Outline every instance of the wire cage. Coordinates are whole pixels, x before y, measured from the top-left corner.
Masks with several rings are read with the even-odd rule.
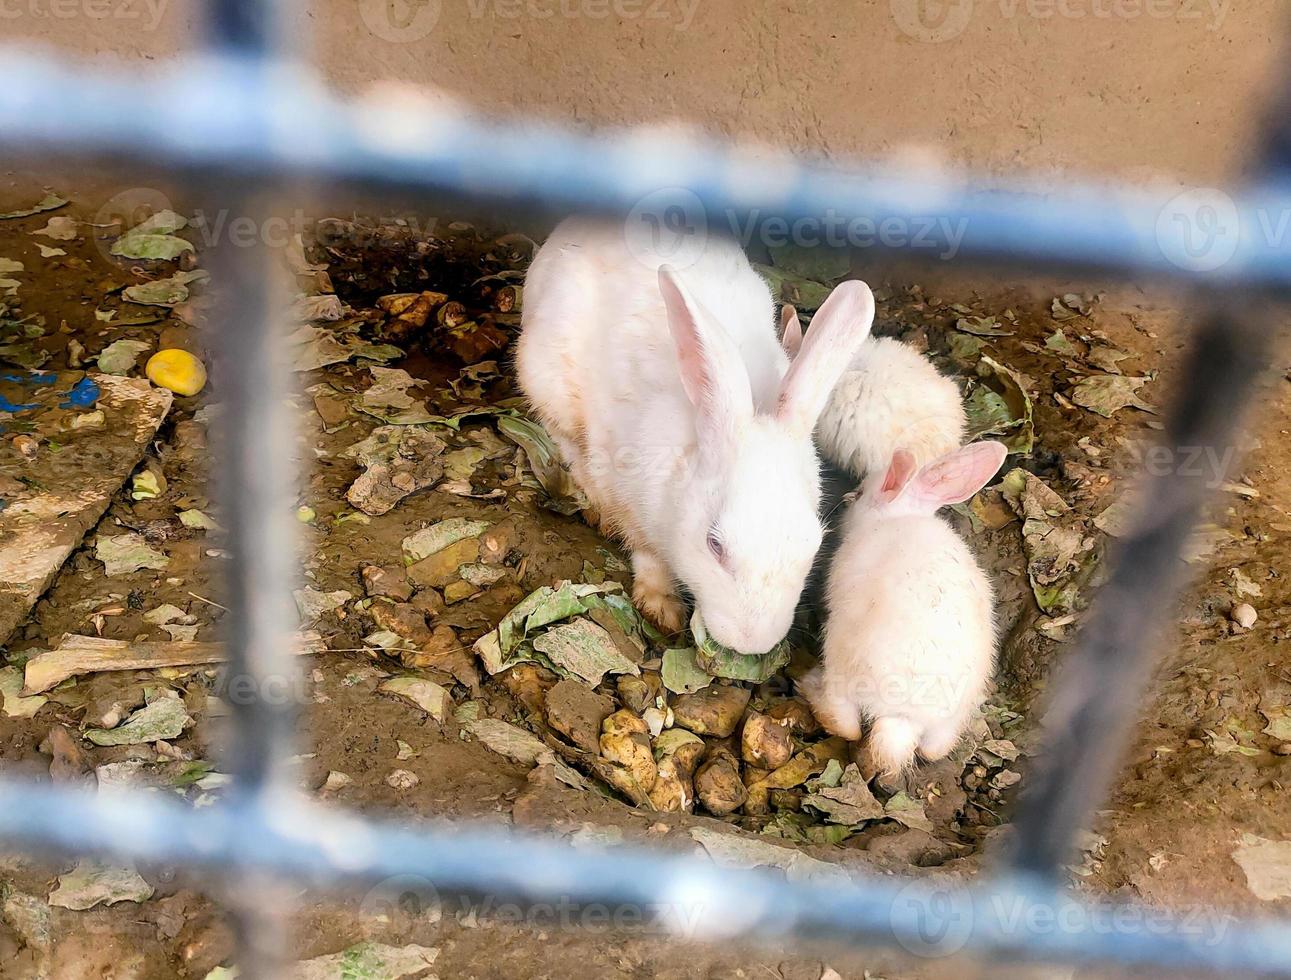
[[[1291,112],[1272,112],[1251,182],[1241,191],[1160,195],[1094,184],[978,190],[968,181],[934,181],[871,168],[841,169],[653,135],[579,135],[556,128],[501,126],[407,102],[342,102],[324,89],[284,44],[287,3],[268,0],[206,0],[209,44],[155,81],[8,48],[0,60],[0,123],[4,155],[13,161],[51,153],[114,163],[157,162],[248,213],[301,187],[393,192],[420,200],[455,200],[636,217],[679,195],[705,213],[881,222],[937,214],[964,232],[956,260],[1189,282],[1200,311],[1163,442],[1170,449],[1232,445],[1255,380],[1268,361],[1277,300],[1291,288],[1291,238],[1261,234],[1269,216],[1291,212]],[[231,889],[243,977],[278,976],[285,946],[274,883],[359,889],[394,876],[418,876],[439,892],[547,903],[632,905],[694,938],[756,936],[888,945],[931,958],[963,952],[1004,959],[1291,976],[1291,922],[1232,918],[1219,930],[1199,930],[1188,917],[1122,903],[1079,902],[1063,889],[1060,868],[1109,785],[1149,677],[1152,644],[1183,581],[1178,555],[1206,497],[1206,481],[1181,470],[1146,478],[1154,506],[1121,542],[1113,570],[1054,686],[1047,745],[999,866],[970,882],[868,877],[814,884],[639,850],[592,854],[539,837],[430,823],[412,829],[364,819],[313,803],[290,789],[284,771],[294,724],[289,705],[261,695],[234,703],[233,787],[220,803],[197,811],[153,795],[99,796],[7,778],[0,781],[0,842],[46,854],[97,855],[182,866],[243,887]],[[222,269],[239,286],[221,313],[217,342],[243,366],[224,390],[219,484],[229,536],[229,671],[257,692],[290,675],[292,522],[283,497],[292,482],[284,376],[275,369],[269,278],[255,250],[243,250]],[[920,255],[918,241],[882,241],[881,248]],[[945,247],[944,233],[932,227],[926,246]]]

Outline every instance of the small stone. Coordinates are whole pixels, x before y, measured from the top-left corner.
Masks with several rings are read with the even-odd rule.
[[[391,631],[416,646],[423,646],[429,642],[431,631],[423,614],[410,603],[374,603],[371,608],[372,617],[380,629]]]
[[[448,605],[452,605],[478,595],[480,591],[477,586],[467,581],[454,581],[444,587],[443,594],[444,602]]]
[[[656,781],[657,768],[644,722],[630,712],[620,711],[610,715],[603,724],[603,733],[599,739],[600,755],[614,765],[620,778],[613,781],[616,786],[626,785],[625,793],[634,799],[649,793]]]
[[[394,696],[426,712],[437,721],[443,722],[452,711],[453,703],[449,691],[440,685],[427,679],[408,676],[389,678],[380,684],[377,690]]]
[[[383,566],[369,565],[362,568],[361,575],[366,594],[371,597],[389,598],[399,602],[406,602],[413,597],[413,586],[408,582],[403,566]]]
[[[479,557],[482,562],[494,565],[501,564],[514,546],[515,528],[504,524],[492,527],[482,534],[479,539]]]
[[[545,703],[547,720],[553,729],[566,737],[576,746],[590,752],[600,752],[599,740],[603,724],[613,711],[613,705],[608,697],[596,693],[583,684],[570,679],[563,679],[546,692]]]
[[[679,696],[673,706],[676,724],[698,734],[726,738],[735,732],[751,694],[750,689],[739,686],[724,686],[715,684],[701,691]]]
[[[1273,748],[1273,753],[1280,756],[1291,756],[1291,742],[1283,742]]]
[[[748,792],[740,776],[738,761],[733,754],[723,748],[714,748],[695,773],[694,784],[697,797],[703,806],[715,816],[725,816],[742,806],[748,797]]]
[[[327,793],[332,793],[340,790],[347,786],[353,781],[349,775],[339,771],[333,770],[328,773],[320,792]]]
[[[1013,770],[1005,769],[992,778],[990,785],[993,790],[1003,790],[1011,787],[1017,784],[1022,779],[1021,774]]]
[[[428,641],[413,651],[400,651],[400,658],[406,666],[422,669],[428,668],[449,673],[474,692],[478,690],[480,679],[475,660],[464,648],[451,627],[441,624],[432,630]]]
[[[39,441],[33,437],[23,434],[14,437],[13,442],[14,446],[22,456],[28,459],[34,458],[37,454],[39,450]]]
[[[446,604],[440,593],[431,588],[423,588],[415,593],[411,605],[432,621],[442,615],[446,608]]]
[[[1235,624],[1244,630],[1250,630],[1255,624],[1258,618],[1257,611],[1248,603],[1235,604],[1230,613],[1230,617]]]
[[[602,732],[606,734],[648,734],[648,727],[643,719],[630,711],[621,709],[610,714],[602,724]]]
[[[778,721],[787,721],[791,731],[801,736],[812,735],[820,730],[820,726],[807,702],[797,697],[778,702],[771,706],[766,713],[769,718]]]
[[[386,778],[386,783],[393,788],[399,791],[406,791],[411,789],[419,784],[419,778],[413,772],[403,769],[395,769]]]
[[[745,717],[741,738],[741,754],[747,764],[773,771],[788,762],[792,755],[793,745],[788,721],[778,721],[756,711],[749,711]]]
[[[461,565],[475,562],[479,555],[479,541],[475,538],[464,538],[446,547],[424,559],[408,567],[407,576],[418,587],[442,588],[450,583],[461,579],[458,570]]]

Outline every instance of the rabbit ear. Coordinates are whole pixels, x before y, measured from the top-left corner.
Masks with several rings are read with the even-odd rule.
[[[908,450],[900,449],[894,452],[892,460],[882,482],[876,491],[876,501],[881,504],[890,503],[902,494],[918,470],[914,456]]]
[[[874,316],[874,298],[868,286],[861,281],[848,281],[838,285],[813,317],[811,327],[782,382],[777,413],[781,421],[803,437],[810,434],[835,384],[870,331]]]
[[[752,396],[747,371],[734,343],[721,325],[693,300],[670,265],[659,268],[658,281],[666,309],[669,328],[675,345],[683,388],[698,414],[701,428],[712,432],[727,428],[735,419],[753,414]]]
[[[789,304],[784,304],[780,315],[781,337],[781,344],[791,360],[798,356],[803,340],[803,333],[800,321],[795,308]]]
[[[993,440],[971,444],[937,459],[925,466],[919,473],[909,491],[933,510],[967,500],[983,488],[998,471],[1006,458],[1007,448],[1001,443]]]

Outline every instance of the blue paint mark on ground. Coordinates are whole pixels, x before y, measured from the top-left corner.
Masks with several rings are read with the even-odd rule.
[[[88,408],[93,406],[100,397],[101,392],[97,383],[86,376],[69,391],[67,400],[60,404],[60,408]]]
[[[0,380],[15,382],[21,384],[41,386],[50,386],[55,384],[57,380],[57,374],[53,372],[39,372],[33,371],[26,374],[6,373],[0,375]]]
[[[41,407],[38,403],[30,403],[20,404],[12,402],[2,394],[0,394],[0,411],[15,413],[29,411]]]

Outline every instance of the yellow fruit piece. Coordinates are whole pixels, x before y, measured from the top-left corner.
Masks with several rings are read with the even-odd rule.
[[[166,388],[182,396],[191,396],[196,394],[205,386],[207,379],[206,369],[199,359],[186,351],[178,349],[166,349],[157,352],[148,361],[145,368],[146,377],[156,385]]]

